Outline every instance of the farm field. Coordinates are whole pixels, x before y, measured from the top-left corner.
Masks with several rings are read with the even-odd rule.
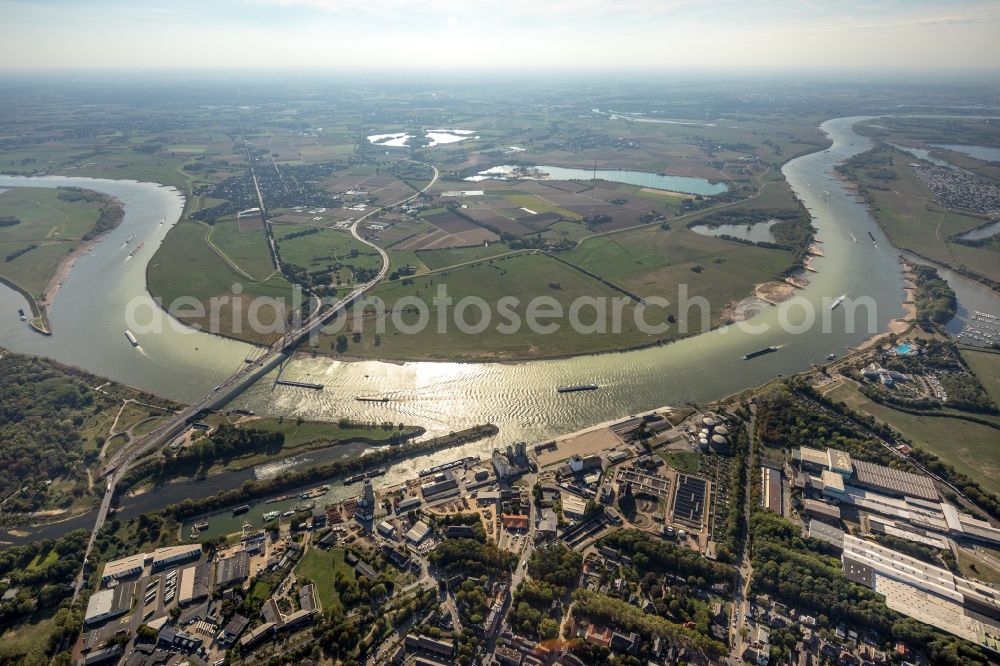
[[[335,355],[336,337],[344,334],[347,356],[395,359],[509,360],[589,353],[653,343],[660,337],[670,337],[670,332],[657,336],[644,334],[635,323],[635,305],[630,299],[570,266],[543,254],[522,254],[482,262],[411,279],[381,284],[372,294],[385,301],[387,313],[392,313],[397,302],[404,297],[418,297],[431,308],[439,287],[446,286],[448,295],[456,302],[467,296],[478,296],[490,305],[491,315],[490,325],[480,333],[463,333],[453,323],[453,308],[449,310],[447,327],[439,334],[436,315],[417,334],[406,334],[393,323],[369,314],[364,318],[361,332],[350,329],[342,333],[321,336],[319,350]],[[622,329],[620,334],[611,333],[611,306],[607,311],[607,333],[575,334],[565,318],[560,319],[557,334],[532,331],[525,324],[512,334],[506,334],[496,328],[509,320],[497,308],[499,298],[511,296],[521,301],[511,309],[523,322],[528,301],[537,295],[554,298],[566,314],[571,302],[579,296],[621,298],[628,301],[622,311]],[[394,315],[404,328],[416,324],[418,317],[412,310],[405,309]],[[655,324],[665,322],[665,312],[650,306],[645,315],[646,321]],[[472,307],[464,315],[467,322],[475,324],[480,321],[479,307]],[[587,308],[580,313],[580,322],[590,325],[595,319],[593,309]],[[385,325],[385,333],[376,332],[379,321]]]
[[[657,224],[615,234],[596,236],[586,239],[574,249],[563,255],[565,259],[644,297],[660,295],[676,303],[678,285],[687,285],[689,296],[699,295],[708,299],[714,311],[751,294],[754,285],[772,279],[788,267],[792,255],[786,250],[760,248],[700,235],[681,227],[664,230]]]
[[[846,382],[826,394],[829,399],[844,402],[851,408],[870,415],[896,429],[917,447],[932,452],[942,460],[978,483],[986,490],[993,493],[1000,493],[1000,466],[997,462],[995,447],[998,431],[990,427],[955,418],[923,416],[905,413],[871,401],[860,393],[852,384]]]
[[[0,276],[18,286],[39,301],[61,262],[83,243],[83,236],[93,229],[100,216],[101,203],[85,201],[68,201],[59,197],[65,192],[58,189],[17,187],[0,191],[0,218],[17,218],[18,224],[0,226],[0,257],[8,259],[0,261]],[[32,246],[36,247],[16,256],[11,256]]]
[[[193,222],[181,222],[169,232],[147,269],[147,281],[151,293],[162,299],[165,308],[182,298],[193,297],[205,307],[205,316],[197,317],[180,311],[180,319],[191,326],[211,329],[211,304],[214,297],[231,296],[234,283],[242,286],[240,316],[236,319],[232,306],[227,303],[218,308],[219,334],[234,335],[253,342],[267,341],[271,335],[253,332],[248,316],[249,300],[258,296],[280,299],[287,304],[292,302],[292,286],[278,274],[262,282],[250,281],[224,261],[206,242],[207,226]],[[266,328],[274,324],[274,308],[261,308],[258,314],[260,321]]]
[[[1000,405],[1000,353],[990,351],[961,348],[961,356],[969,366],[996,405]]]
[[[249,228],[241,228],[235,217],[218,221],[211,228],[206,240],[221,252],[242,272],[251,280],[262,281],[276,271],[271,257],[263,227],[259,225]]]
[[[424,250],[414,252],[415,256],[426,266],[431,270],[437,270],[472,261],[486,259],[512,251],[505,243],[493,243],[488,245],[483,245],[461,248],[448,248],[436,250]]]
[[[356,272],[361,270],[377,272],[381,265],[381,257],[375,250],[355,238],[347,231],[322,228],[318,229],[304,225],[274,225],[273,232],[277,241],[282,262],[286,264],[294,264],[310,272],[325,271],[335,271],[334,285],[348,284],[363,281],[355,279]]]

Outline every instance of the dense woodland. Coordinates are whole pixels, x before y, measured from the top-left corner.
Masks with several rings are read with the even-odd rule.
[[[734,579],[735,571],[733,567],[707,559],[698,552],[652,536],[645,532],[633,529],[615,532],[601,539],[599,544],[619,551],[631,557],[632,565],[640,572],[652,571],[657,574],[667,573],[689,579],[692,584],[702,587],[718,583],[730,586]]]
[[[836,448],[846,451],[854,457],[911,471],[916,471],[902,459],[892,453],[847,419],[831,412],[825,412],[821,407],[794,393],[783,389],[776,389],[758,399],[757,421],[758,433],[765,446],[791,449],[803,446],[821,449]]]
[[[86,466],[96,461],[97,449],[85,449],[87,443],[82,433],[98,415],[121,404],[121,398],[113,396],[118,387],[107,386],[103,392],[96,391],[91,387],[107,383],[88,374],[44,359],[0,352],[0,496],[5,499],[4,516],[36,510],[52,503],[66,507],[87,492]],[[104,443],[99,437],[94,444]]]
[[[942,326],[948,323],[956,314],[958,305],[955,293],[945,280],[941,279],[936,269],[923,265],[915,264],[910,268],[914,274],[916,289],[914,295],[917,321],[926,324]]]
[[[124,217],[124,206],[117,200],[105,194],[76,187],[59,187],[58,199],[70,202],[84,202],[101,205],[98,219],[90,230],[84,233],[82,239],[86,241],[91,240],[117,227]]]
[[[578,581],[582,565],[582,555],[558,543],[539,548],[534,551],[528,565],[529,578],[524,579],[516,591],[511,606],[511,611],[508,620],[517,634],[537,639],[550,640],[558,637],[563,604],[568,600],[568,592]]]

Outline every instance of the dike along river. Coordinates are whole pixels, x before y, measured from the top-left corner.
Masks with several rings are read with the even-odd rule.
[[[380,482],[388,485],[413,476],[418,469],[465,455],[484,454],[495,445],[520,440],[535,442],[615,418],[669,404],[704,403],[762,383],[780,374],[794,374],[862,342],[902,313],[903,282],[896,252],[868,213],[834,176],[834,165],[869,148],[870,142],[850,129],[861,118],[837,118],[822,124],[833,143],[830,148],[791,160],[782,171],[812,215],[825,256],[815,259],[810,285],[798,294],[813,305],[817,321],[798,332],[782,330],[778,308],[767,308],[751,321],[762,332],[751,334],[735,328],[710,332],[661,347],[622,353],[513,364],[340,362],[327,359],[297,359],[285,366],[282,378],[325,384],[325,391],[314,391],[274,385],[274,374],[261,380],[232,404],[261,413],[331,420],[346,417],[357,420],[401,422],[426,427],[430,436],[489,421],[501,427],[496,439],[395,464]],[[176,400],[191,400],[211,389],[239,365],[250,347],[204,334],[174,330],[140,337],[141,351],[134,349],[124,337],[124,312],[129,300],[146,298],[144,271],[154,249],[181,213],[183,201],[178,191],[153,184],[76,178],[20,178],[0,176],[0,186],[32,185],[39,186],[75,185],[113,194],[126,203],[125,221],[73,267],[49,314],[55,334],[47,338],[32,332],[15,317],[22,298],[8,289],[0,289],[0,344],[14,351],[48,356]],[[122,517],[188,497],[205,496],[246,479],[235,473],[198,484],[175,484],[123,502]],[[853,332],[845,330],[845,307],[830,311],[827,303],[845,293],[850,298],[869,297],[878,309],[873,332],[862,322]],[[962,301],[964,291],[975,290],[980,303],[983,288],[957,276],[948,276]],[[121,244],[133,233],[147,245],[129,262]],[[558,385],[598,383],[598,391],[558,394]],[[780,351],[745,362],[742,355],[772,345]],[[357,395],[390,395],[391,403],[355,402]],[[795,326],[803,324],[803,309],[793,308],[786,319]],[[830,332],[822,332],[822,318],[830,318]],[[58,528],[88,526],[85,519]]]

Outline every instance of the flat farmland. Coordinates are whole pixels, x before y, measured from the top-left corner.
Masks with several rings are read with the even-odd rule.
[[[424,220],[449,233],[459,233],[480,228],[476,225],[450,211],[434,213],[422,216]]]
[[[512,207],[519,209],[527,209],[520,211],[519,215],[525,215],[528,209],[536,213],[555,213],[567,219],[574,220],[579,220],[583,216],[567,207],[563,204],[557,203],[553,200],[559,196],[551,196],[546,192],[546,196],[534,193],[513,193],[502,194],[502,200]],[[576,195],[565,193],[564,198],[576,201]],[[581,205],[586,200],[580,200]]]
[[[264,229],[259,225],[249,229],[241,229],[234,218],[224,218],[212,226],[207,237],[208,242],[213,245],[243,272],[256,281],[264,280],[276,270],[271,257]]]
[[[421,219],[393,220],[387,216],[377,220],[376,224],[392,224],[388,228],[377,231],[373,240],[377,242],[384,248],[393,247],[410,239],[433,232],[437,229],[431,224]]]
[[[420,219],[433,226],[433,229],[398,242],[393,246],[398,250],[425,250],[480,245],[484,243],[498,241],[500,237],[493,232],[477,225],[449,211],[427,213]]]
[[[485,226],[493,227],[504,233],[520,236],[533,233],[535,230],[517,221],[516,214],[525,212],[516,209],[496,210],[490,207],[488,203],[480,207],[470,202],[464,212]]]
[[[273,158],[276,162],[297,162],[301,161],[301,156],[298,150],[292,144],[290,140],[286,139],[280,140],[273,140],[269,143],[268,148]]]
[[[438,270],[466,262],[491,258],[497,255],[510,252],[510,248],[502,243],[492,243],[488,245],[481,245],[472,247],[416,251],[416,256],[431,270]]]
[[[571,303],[578,297],[624,298],[621,293],[602,284],[578,270],[544,254],[528,253],[492,259],[410,280],[382,283],[373,294],[384,300],[389,313],[401,298],[415,296],[430,305],[442,284],[455,302],[467,296],[478,296],[490,305],[490,325],[482,333],[464,333],[451,323],[439,332],[435,313],[426,327],[414,335],[399,331],[392,321],[380,320],[386,331],[377,334],[378,320],[374,314],[366,315],[357,341],[349,334],[347,356],[407,360],[512,360],[600,352],[656,342],[658,338],[641,332],[635,322],[635,303],[629,299],[623,310],[621,332],[612,331],[610,305],[605,319],[606,332],[580,333],[574,331],[566,318],[556,320],[560,328],[554,333],[533,332],[524,322],[528,301],[537,296],[553,297],[567,313]],[[498,300],[507,295],[519,300],[512,310],[524,324],[510,335],[496,329],[508,320],[497,309]],[[394,314],[405,326],[416,323],[417,313],[408,308]],[[334,355],[335,334],[320,339],[320,351]],[[653,307],[647,309],[646,320],[654,324],[665,320],[665,313]],[[473,325],[481,320],[479,308],[471,308],[464,316]],[[582,322],[589,324],[595,321],[594,309],[584,309],[580,316]]]
[[[963,348],[960,353],[964,359],[996,404],[1000,406],[1000,353],[992,351]]]
[[[342,193],[350,191],[364,191],[368,197],[373,197],[379,202],[385,204],[393,203],[415,192],[408,184],[387,173],[375,173],[373,168],[353,167],[351,169],[339,172],[331,179],[322,184],[323,189],[332,193]]]
[[[791,253],[784,250],[760,248],[696,234],[682,227],[665,231],[656,224],[615,234],[590,237],[562,256],[567,260],[632,291],[643,297],[661,295],[676,303],[678,284],[686,284],[690,295],[701,295],[708,299],[714,311],[750,295],[754,285],[774,278],[791,263]]]
[[[96,202],[61,200],[59,189],[15,187],[3,190],[0,194],[0,217],[16,218],[21,223],[8,226],[0,226],[0,258],[5,258],[31,247],[35,247],[9,260],[0,260],[0,276],[16,284],[37,298],[41,297],[61,261],[81,245],[83,235],[92,230],[100,215],[101,205]]]
[[[381,266],[381,257],[375,250],[356,239],[347,231],[324,229],[301,236],[289,237],[291,235],[313,229],[306,226],[283,225],[274,230],[282,261],[299,266],[310,272],[322,271],[328,268],[338,271],[338,278],[335,282],[354,282],[353,273],[360,269],[377,271]]]
[[[151,293],[162,300],[166,308],[178,299],[192,297],[201,302],[208,312],[213,298],[222,296],[231,297],[234,283],[243,286],[242,306],[238,320],[230,305],[221,306],[217,333],[256,342],[270,341],[267,334],[254,332],[249,324],[248,305],[252,298],[259,296],[281,299],[286,303],[291,303],[291,286],[281,275],[273,275],[263,282],[249,281],[208,245],[206,238],[209,228],[199,223],[184,221],[174,226],[169,232],[147,268],[147,283]],[[190,325],[211,330],[210,317],[198,317],[180,316],[181,320]],[[265,325],[269,325],[275,320],[272,308],[262,308],[258,319]]]

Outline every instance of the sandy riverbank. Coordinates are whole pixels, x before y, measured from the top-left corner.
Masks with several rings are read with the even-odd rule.
[[[913,281],[913,274],[906,270],[903,275],[906,282],[904,289],[905,297],[901,304],[905,313],[902,316],[891,320],[887,325],[887,330],[872,337],[857,347],[851,348],[855,351],[861,351],[881,343],[893,334],[900,335],[907,332],[911,327],[916,319],[916,305],[914,299],[916,287]]]
[[[61,261],[57,267],[55,272],[44,290],[42,298],[38,303],[41,310],[47,310],[52,304],[58,292],[68,275],[77,260],[82,256],[90,253],[93,247],[103,238],[103,234],[102,236],[83,243]]]

